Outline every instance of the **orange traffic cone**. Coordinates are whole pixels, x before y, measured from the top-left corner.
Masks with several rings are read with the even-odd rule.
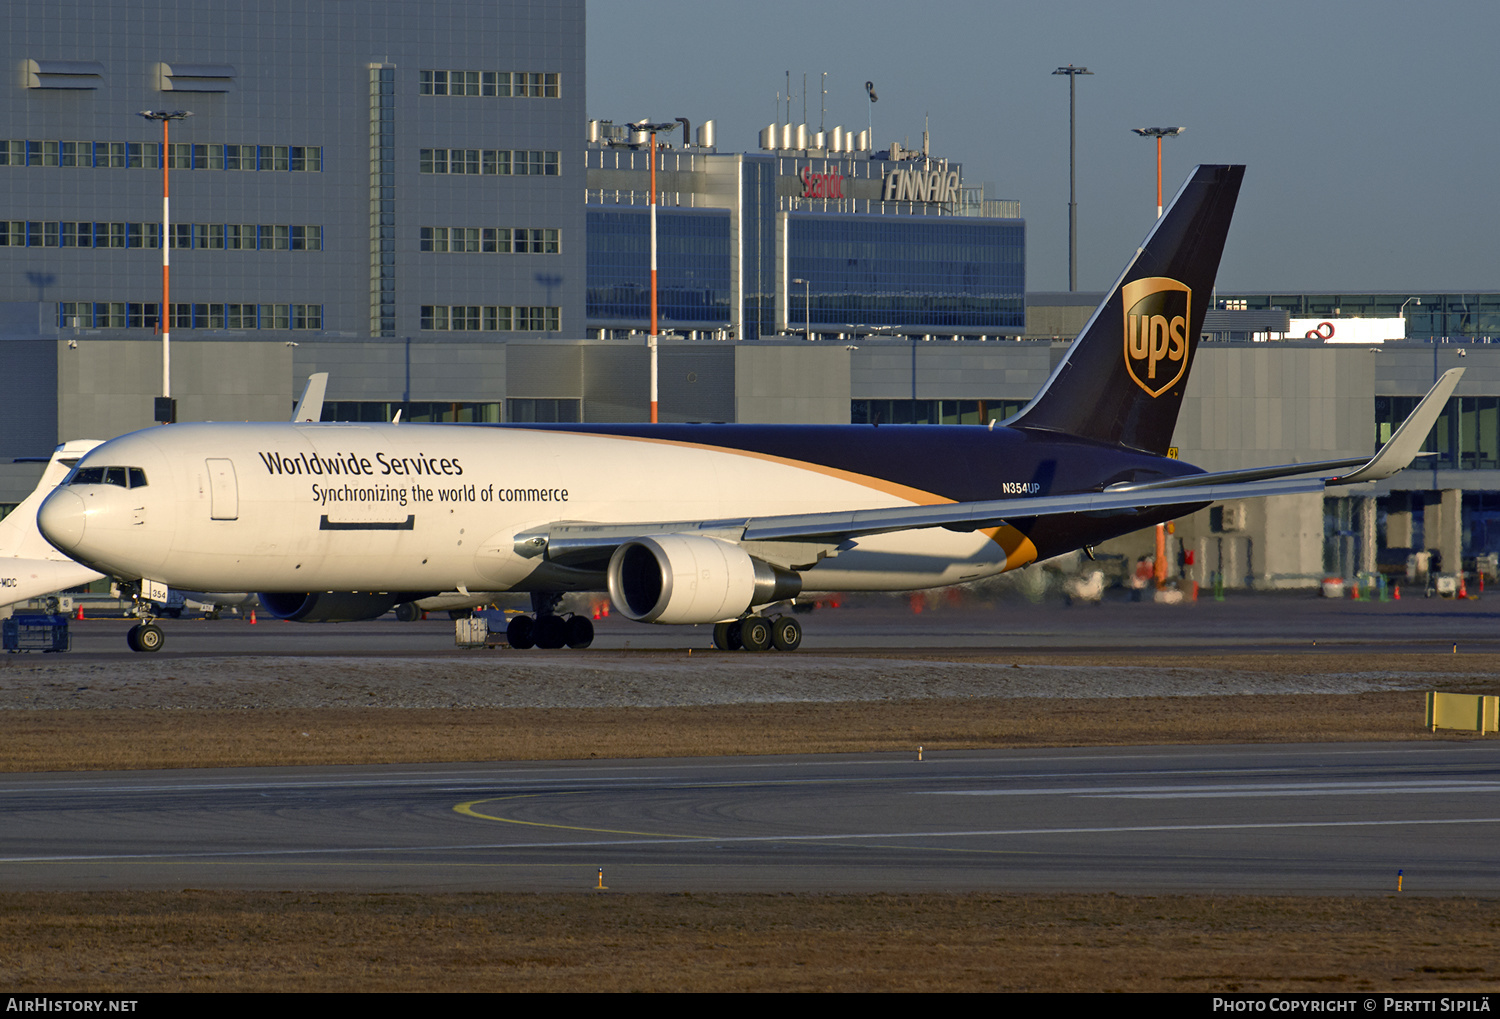
[[[1392,590],[1392,598],[1397,601],[1401,600],[1401,594],[1399,584],[1394,584]]]
[[[257,625],[256,613],[253,608],[250,613],[249,622],[250,625]]]
[[[1458,596],[1459,599],[1467,599],[1467,595],[1465,577],[1464,573],[1460,573],[1459,581]]]
[[[76,620],[80,621],[84,620],[84,611],[81,604],[77,606],[75,617]]]

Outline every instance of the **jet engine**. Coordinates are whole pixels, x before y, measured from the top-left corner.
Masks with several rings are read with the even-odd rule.
[[[626,541],[613,552],[608,569],[608,589],[615,609],[634,621],[668,624],[690,624],[716,622],[735,619],[753,606],[795,597],[801,590],[801,575],[756,560],[735,544],[704,536],[668,534]]]
[[[411,600],[411,595],[403,592],[379,593],[333,592],[311,593],[260,593],[258,597],[263,608],[276,618],[300,622],[348,622],[375,619],[388,611],[398,602]]]

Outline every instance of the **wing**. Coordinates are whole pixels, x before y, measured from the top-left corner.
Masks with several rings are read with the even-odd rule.
[[[1160,481],[1112,486],[1102,491],[956,503],[715,520],[612,523],[561,522],[517,536],[517,552],[579,569],[602,569],[617,546],[630,539],[657,534],[699,534],[739,544],[751,554],[791,569],[805,569],[852,538],[934,526],[967,532],[1022,519],[1063,514],[1118,514],[1156,507],[1201,505],[1218,501],[1324,491],[1327,486],[1377,481],[1397,473],[1411,463],[1464,372],[1460,367],[1445,373],[1376,456],[1183,476]]]

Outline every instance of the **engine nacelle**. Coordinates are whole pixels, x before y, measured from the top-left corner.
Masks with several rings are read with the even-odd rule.
[[[396,592],[390,593],[321,592],[317,593],[260,593],[258,597],[263,608],[275,618],[301,622],[347,622],[374,619],[389,611],[397,602],[412,600],[408,594]]]
[[[670,534],[627,541],[614,551],[608,569],[608,588],[615,609],[634,621],[670,624],[707,623],[735,619],[752,606],[795,597],[801,590],[801,576],[752,558],[735,544],[704,536]]]

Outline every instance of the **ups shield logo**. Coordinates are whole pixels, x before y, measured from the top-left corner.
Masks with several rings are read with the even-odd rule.
[[[1160,396],[1183,378],[1187,368],[1188,354],[1191,291],[1186,285],[1165,277],[1150,277],[1129,282],[1122,287],[1124,323],[1124,351],[1126,368],[1132,379],[1153,398]]]

